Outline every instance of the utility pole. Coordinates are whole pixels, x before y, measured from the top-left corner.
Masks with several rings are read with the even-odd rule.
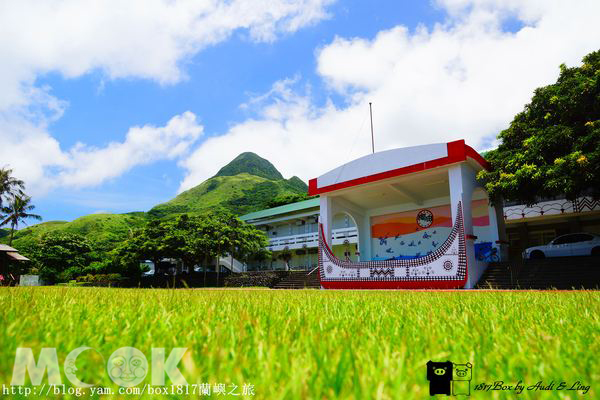
[[[372,153],[374,153],[374,142],[373,125],[372,108],[372,104],[373,103],[369,102],[370,114],[371,129],[372,145]]]

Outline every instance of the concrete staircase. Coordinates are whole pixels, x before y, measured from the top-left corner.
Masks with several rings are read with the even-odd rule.
[[[244,272],[245,270],[245,266],[235,258],[233,260],[233,265],[231,265],[231,259],[230,255],[225,257],[221,257],[219,260],[219,264],[229,269],[230,271],[235,272]]]
[[[318,271],[315,271],[310,274],[306,271],[290,271],[288,276],[284,278],[276,284],[273,288],[276,289],[308,289],[306,288],[320,289],[320,283],[318,273]]]
[[[550,258],[538,260],[529,260],[523,263],[509,262],[491,263],[475,287],[481,289],[596,289],[600,289],[600,257],[562,257],[560,258]]]

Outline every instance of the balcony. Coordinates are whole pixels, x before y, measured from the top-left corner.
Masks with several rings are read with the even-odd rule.
[[[269,240],[269,245],[268,249],[272,251],[280,251],[287,247],[291,250],[296,249],[300,249],[305,246],[309,248],[318,246],[318,232],[312,232],[310,233],[273,238]],[[332,232],[333,245],[343,244],[346,239],[351,243],[357,243],[358,239],[358,233],[356,227],[346,228],[334,229]]]
[[[574,202],[565,199],[561,199],[539,202],[529,207],[525,205],[516,205],[504,207],[504,219],[508,222],[530,218],[534,218],[546,216],[572,214],[582,213],[600,210],[600,201],[587,196],[577,198]]]

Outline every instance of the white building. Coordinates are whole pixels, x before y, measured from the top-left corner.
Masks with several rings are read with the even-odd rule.
[[[250,269],[286,269],[286,260],[290,269],[300,269],[309,270],[317,267],[318,257],[317,253],[318,241],[318,222],[320,207],[319,198],[308,200],[243,215],[241,219],[246,222],[254,225],[265,232],[269,240],[269,248],[274,256],[258,265],[251,265]],[[356,226],[351,218],[347,215],[339,214],[333,218],[333,248],[337,256],[344,257],[346,253],[350,253],[350,258],[356,260],[357,239],[358,239]],[[288,253],[292,259],[282,256]]]
[[[312,270],[318,266],[318,219],[320,214],[326,237],[331,234],[330,248],[337,259],[358,262],[417,259],[433,253],[448,236],[455,218],[457,203],[462,203],[467,251],[470,271],[467,287],[473,286],[489,262],[501,257],[517,259],[525,247],[546,243],[557,235],[578,232],[600,233],[600,202],[585,196],[572,202],[563,199],[544,201],[531,207],[510,204],[503,208],[490,206],[487,195],[475,178],[477,171],[488,167],[487,162],[462,141],[383,151],[360,158],[328,172],[309,182],[309,194],[321,197],[244,215],[241,219],[256,226],[267,234],[273,257],[259,265],[250,265],[250,269],[282,269],[287,268]],[[430,218],[435,222],[429,225],[419,225],[419,218]]]

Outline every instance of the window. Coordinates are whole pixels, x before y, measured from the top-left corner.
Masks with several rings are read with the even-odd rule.
[[[573,243],[578,241],[577,238],[578,234],[567,234],[569,235],[564,235],[559,237],[555,240],[554,240],[552,244],[555,245],[568,244]]]
[[[593,240],[593,237],[591,235],[587,234],[574,234],[575,240],[572,242],[582,242],[589,241]]]
[[[528,246],[533,246],[544,245],[550,243],[552,239],[556,238],[556,231],[553,229],[546,230],[532,231],[528,233]]]

